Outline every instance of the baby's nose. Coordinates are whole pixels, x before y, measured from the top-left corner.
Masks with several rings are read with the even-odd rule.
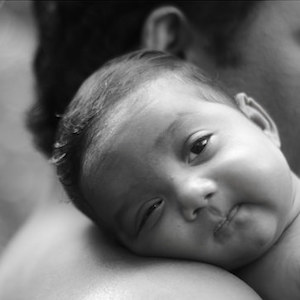
[[[182,184],[179,191],[178,196],[178,202],[181,209],[183,215],[186,220],[191,221],[197,218],[197,216],[200,210],[208,205],[209,200],[211,199],[216,192],[217,188],[216,184],[213,180],[205,179],[200,178],[202,179],[197,179],[189,180]]]

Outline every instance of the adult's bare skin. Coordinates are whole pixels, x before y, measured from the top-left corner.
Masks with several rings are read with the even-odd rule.
[[[249,288],[229,274],[201,264],[158,260],[149,261],[134,257],[120,249],[104,243],[101,237],[91,234],[90,223],[68,205],[62,210],[62,204],[54,203],[59,197],[54,194],[47,204],[39,210],[16,238],[4,257],[0,278],[1,285],[0,292],[6,293],[4,299],[58,299],[71,299],[76,294],[79,299],[90,297],[132,298],[132,294],[139,298],[176,298],[226,299],[245,299],[255,297]],[[283,138],[283,149],[295,171],[299,174],[299,157],[297,149],[299,142],[299,101],[295,95],[299,94],[299,26],[299,15],[300,3],[296,1],[262,1],[256,11],[241,28],[232,49],[237,49],[242,58],[242,64],[233,66],[220,66],[213,60],[210,52],[203,51],[207,39],[196,31],[184,31],[190,28],[177,25],[187,25],[186,18],[181,18],[182,14],[175,10],[159,10],[151,16],[158,17],[150,19],[148,30],[155,29],[148,38],[144,37],[144,45],[180,54],[184,58],[201,66],[210,74],[224,81],[236,91],[243,91],[253,96],[267,108],[278,124]],[[168,289],[163,288],[168,282]],[[191,40],[185,39],[192,36]]]
[[[43,205],[17,235],[2,260],[0,268],[0,299],[14,300],[33,299],[53,300],[72,299],[84,299],[88,300],[101,299],[193,299],[212,300],[216,299],[231,300],[237,299],[254,300],[260,299],[247,285],[232,275],[215,267],[198,263],[160,259],[147,259],[136,256],[110,241],[86,218],[69,204],[49,202]],[[62,193],[58,192],[56,199],[61,197]]]

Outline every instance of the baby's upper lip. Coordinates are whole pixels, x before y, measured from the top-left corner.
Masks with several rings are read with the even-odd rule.
[[[221,229],[224,225],[229,223],[234,217],[238,211],[240,206],[241,205],[234,205],[227,213],[222,219],[222,220],[217,223],[214,229],[214,234],[215,234],[221,230]]]

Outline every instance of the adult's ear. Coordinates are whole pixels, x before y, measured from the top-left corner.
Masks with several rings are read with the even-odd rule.
[[[244,115],[263,130],[263,131],[277,147],[281,147],[281,143],[277,127],[275,123],[271,117],[262,106],[259,105],[253,98],[249,97],[244,93],[240,93],[235,96],[235,101],[238,107]]]
[[[185,52],[190,43],[192,39],[192,35],[191,32],[192,28],[189,22],[185,16],[180,10],[175,7],[171,6],[163,6],[165,7],[160,7],[151,12],[144,24],[142,40],[142,46],[147,48],[169,52],[182,58],[185,58]]]

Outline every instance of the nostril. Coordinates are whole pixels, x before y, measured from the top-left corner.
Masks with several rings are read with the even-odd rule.
[[[200,209],[196,209],[194,210],[189,212],[188,215],[189,213],[188,219],[189,221],[193,221],[197,219],[198,215],[199,215]]]
[[[213,193],[208,193],[205,198],[207,200],[209,200],[213,195]]]
[[[198,208],[193,211],[193,216],[197,216],[200,210],[200,208]]]

